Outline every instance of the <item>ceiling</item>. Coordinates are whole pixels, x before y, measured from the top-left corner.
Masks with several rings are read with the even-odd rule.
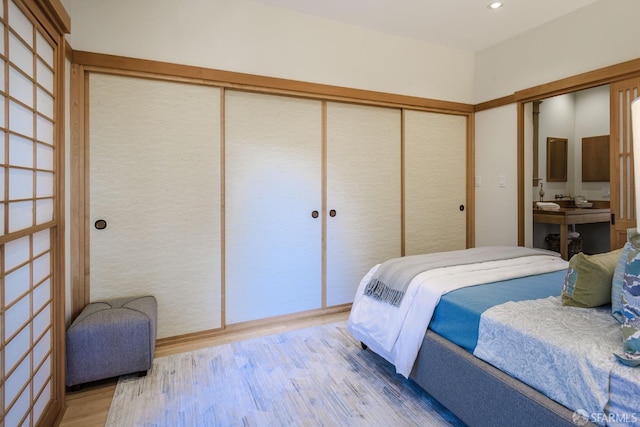
[[[260,3],[368,29],[378,32],[431,42],[450,47],[474,52],[486,48],[595,2],[596,0],[503,0],[504,6],[497,10],[489,10],[488,5],[491,0],[253,0]]]

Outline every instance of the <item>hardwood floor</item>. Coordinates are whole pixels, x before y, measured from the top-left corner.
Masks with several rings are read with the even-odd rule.
[[[343,311],[304,319],[296,319],[279,323],[269,323],[262,326],[240,329],[222,333],[216,336],[172,343],[160,344],[156,347],[155,357],[161,357],[227,343],[280,333],[287,331],[340,321],[348,319],[349,311]],[[62,427],[102,427],[105,423],[117,383],[117,378],[84,385],[79,391],[68,392],[66,396],[67,407],[60,425]]]

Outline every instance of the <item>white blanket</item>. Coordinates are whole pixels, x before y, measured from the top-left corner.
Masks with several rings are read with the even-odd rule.
[[[412,280],[399,307],[365,296],[364,289],[379,266],[374,266],[361,281],[355,296],[347,327],[354,337],[365,344],[378,354],[396,366],[396,372],[408,378],[436,306],[443,294],[464,287],[567,269],[568,263],[555,255],[537,255],[535,256],[434,269],[420,274]]]

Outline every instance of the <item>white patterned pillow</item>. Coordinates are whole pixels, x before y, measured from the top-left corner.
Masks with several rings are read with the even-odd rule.
[[[624,353],[616,355],[621,362],[631,366],[640,366],[640,244],[639,238],[630,239],[631,246],[628,254],[621,294],[622,310],[624,321],[621,327]]]
[[[624,323],[624,317],[622,311],[622,288],[624,280],[624,275],[632,238],[636,239],[640,238],[636,228],[631,228],[627,230],[627,241],[624,246],[616,267],[612,280],[611,293],[612,316],[620,323]]]

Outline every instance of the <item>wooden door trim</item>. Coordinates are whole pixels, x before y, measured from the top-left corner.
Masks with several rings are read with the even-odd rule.
[[[403,107],[458,114],[472,114],[475,106],[469,104],[375,91],[358,89],[242,73],[142,59],[126,57],[81,51],[73,51],[73,63],[85,66],[86,70],[102,70],[103,72],[126,73],[130,75],[154,75],[158,78],[179,79],[185,79],[193,81],[199,81],[203,84],[213,84],[225,87],[281,94],[290,94],[324,100],[331,100],[388,106]]]

